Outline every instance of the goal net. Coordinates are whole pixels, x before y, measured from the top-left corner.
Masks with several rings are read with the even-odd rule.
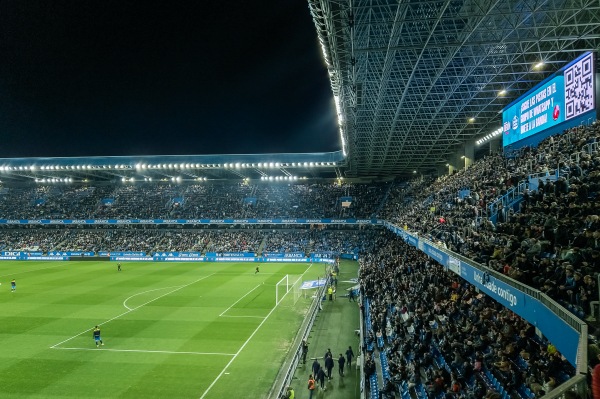
[[[287,294],[293,302],[295,304],[301,296],[302,294],[301,288],[302,282],[301,276],[286,275],[275,285],[276,289],[275,291],[276,297],[276,305],[279,305],[280,303]]]

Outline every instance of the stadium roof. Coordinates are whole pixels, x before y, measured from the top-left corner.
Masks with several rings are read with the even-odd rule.
[[[372,176],[405,175],[416,170],[426,173],[438,170],[464,145],[500,128],[502,108],[585,51],[597,51],[600,47],[600,1],[590,0],[308,0],[327,67],[336,103],[344,150],[348,154],[346,176]]]

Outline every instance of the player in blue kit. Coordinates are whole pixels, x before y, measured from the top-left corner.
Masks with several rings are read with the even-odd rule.
[[[99,327],[97,326],[96,325],[93,331],[93,337],[97,348],[100,345],[104,345],[102,340],[101,337],[101,331]]]
[[[11,292],[15,292],[16,290],[16,282],[14,278],[11,282]]]

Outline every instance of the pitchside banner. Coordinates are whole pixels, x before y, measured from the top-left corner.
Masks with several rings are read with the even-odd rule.
[[[245,256],[241,257],[225,256],[162,256],[162,254],[156,254],[153,256],[136,256],[132,255],[126,256],[110,256],[110,261],[139,261],[150,262],[154,261],[167,262],[237,262],[260,263],[317,263],[333,263],[334,259],[293,258],[289,258],[279,257],[275,258],[259,257],[249,257]],[[9,259],[16,260],[25,260],[28,258],[18,258],[13,256]],[[63,259],[68,261],[68,258]],[[4,259],[2,256],[0,259]]]
[[[187,224],[193,225],[216,224],[220,225],[247,224],[351,224],[349,225],[361,224],[382,225],[383,221],[375,219],[286,219],[279,218],[275,219],[0,219],[0,224],[17,225],[117,225],[138,224],[143,225],[166,224],[174,224],[178,225]]]
[[[572,365],[576,365],[579,336],[578,332],[574,329],[564,320],[550,310],[537,299],[496,278],[477,267],[472,263],[458,259],[452,252],[434,245],[431,241],[420,238],[416,235],[387,222],[385,222],[386,227],[399,236],[407,243],[417,248],[450,270],[478,288],[482,292],[534,325],[551,341]]]
[[[49,253],[48,251],[48,256],[64,256],[73,257],[82,256],[91,257],[95,256],[95,252],[91,251],[50,251]]]

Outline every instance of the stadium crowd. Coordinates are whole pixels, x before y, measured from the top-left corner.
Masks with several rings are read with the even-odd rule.
[[[476,292],[475,287],[460,279],[399,238],[388,233],[378,237],[375,251],[360,258],[360,282],[364,299],[363,309],[367,323],[365,350],[367,354],[366,380],[370,381],[375,369],[374,364],[375,348],[379,352],[384,380],[382,395],[398,392],[405,398],[409,390],[414,389],[418,398],[466,398],[481,399],[489,392],[495,391],[522,398],[539,397],[574,375],[575,370],[552,345],[536,336],[534,326],[483,294]]]
[[[204,253],[210,252],[297,253],[307,254],[314,253],[327,254],[334,257],[344,253],[356,254],[370,250],[375,235],[381,230],[339,230],[313,229],[285,230],[262,230],[256,229],[227,230],[205,229],[201,230],[189,229],[91,229],[62,228],[46,230],[48,229],[0,229],[0,251],[38,251],[46,253],[51,251],[118,252],[143,252],[150,254],[157,252],[188,251]]]
[[[567,305],[578,315],[592,317],[590,303],[598,297],[597,276],[600,259],[600,215],[596,199],[600,188],[600,157],[597,150],[600,123],[546,138],[535,148],[525,148],[510,156],[490,155],[459,172],[433,180],[419,179],[409,182],[358,184],[342,183],[304,184],[157,184],[120,184],[75,187],[67,186],[4,187],[0,189],[0,219],[27,218],[271,218],[279,217],[302,218],[349,217],[385,219],[432,240],[442,246],[543,291]],[[258,251],[264,235],[246,232],[241,239],[220,238],[173,240],[151,233],[133,232],[108,234],[103,238],[79,237],[75,240],[89,247],[105,246],[151,250],[164,250],[173,244],[173,250]],[[326,230],[322,234],[298,232],[291,236],[266,235],[265,251],[318,252],[330,251],[334,253],[365,251],[369,246],[369,239],[355,244],[356,239]],[[525,187],[520,205],[489,206],[520,184]],[[5,248],[27,247],[27,243],[3,244]],[[62,241],[42,245],[50,250]],[[68,241],[59,248],[70,247]],[[349,197],[348,203],[341,199]]]
[[[384,219],[548,294],[579,316],[593,318],[591,302],[598,299],[598,277],[600,265],[600,216],[597,198],[600,191],[600,123],[578,128],[544,139],[537,147],[526,147],[510,155],[493,154],[456,173],[436,179],[421,178],[413,181],[363,184],[340,183],[314,184],[118,184],[74,186],[0,186],[0,219],[122,218],[372,218]],[[389,358],[390,381],[408,381],[435,394],[449,390],[460,396],[479,398],[493,376],[507,392],[528,388],[533,392],[546,391],[573,372],[551,345],[537,340],[528,323],[474,292],[468,284],[455,281],[440,268],[399,244],[381,229],[339,230],[318,227],[277,233],[255,229],[234,230],[74,229],[0,229],[0,250],[100,250],[119,251],[282,252],[363,253],[361,277],[373,319],[371,337],[375,343],[382,339]],[[513,203],[498,201],[518,188],[520,194]],[[486,377],[468,378],[474,369],[489,371]],[[450,370],[439,385],[437,374]]]
[[[544,139],[537,148],[526,148],[514,157],[509,158],[499,154],[489,156],[458,173],[440,178],[434,181],[413,181],[410,185],[395,186],[391,193],[381,216],[442,246],[487,266],[512,278],[538,289],[561,301],[577,314],[591,317],[590,301],[598,299],[597,276],[600,264],[600,208],[596,199],[600,191],[600,156],[596,147],[600,134],[600,123],[588,127],[575,129]],[[507,204],[496,208],[488,206],[512,189],[525,182],[522,200],[515,209]],[[463,197],[458,194],[464,190],[469,194]]]
[[[280,184],[258,183],[254,185],[234,183],[206,184],[180,184],[157,182],[119,183],[115,184],[75,186],[65,185],[44,186],[36,185],[13,186],[0,188],[0,218],[7,219],[149,219],[155,218],[164,219],[182,218],[187,219],[301,218],[371,218],[382,205],[385,194],[391,187],[391,183],[355,184],[322,183],[318,184]],[[340,199],[350,197],[348,203]]]

